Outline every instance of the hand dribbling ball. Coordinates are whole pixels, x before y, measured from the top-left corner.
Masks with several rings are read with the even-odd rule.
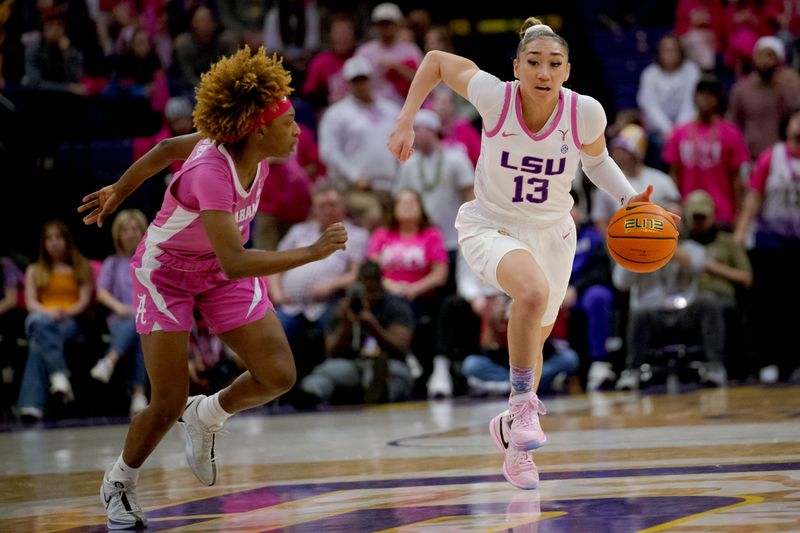
[[[669,213],[660,206],[650,203],[633,203],[616,211],[609,224],[607,236],[607,247],[612,257],[619,265],[628,270],[639,273],[653,272],[669,262],[676,250],[678,238],[678,228]]]

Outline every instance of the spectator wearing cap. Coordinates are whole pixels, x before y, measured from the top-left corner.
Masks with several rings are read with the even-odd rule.
[[[742,167],[750,158],[742,133],[737,126],[723,119],[720,113],[722,97],[722,86],[718,79],[711,75],[703,75],[697,85],[694,99],[698,114],[697,119],[676,128],[665,145],[663,159],[671,166],[670,171],[684,199],[693,191],[699,189],[707,190],[714,200],[717,219],[724,226],[731,227],[734,221],[740,205]]]
[[[404,20],[403,13],[396,4],[387,2],[378,5],[372,10],[371,18],[377,37],[360,46],[356,51],[356,56],[367,57],[376,69],[375,88],[378,95],[392,100],[401,106],[408,91],[412,79],[423,57],[422,51],[415,43],[400,39],[400,30]]]
[[[759,38],[775,34],[779,30],[780,24],[779,19],[784,7],[782,0],[738,0],[733,2],[728,2],[724,9],[725,40],[724,53],[725,64],[732,68],[737,78],[743,74],[749,72],[754,53],[754,48]]]
[[[754,274],[754,306],[757,311],[753,315],[756,337],[762,341],[759,351],[767,356],[766,366],[772,367],[771,372],[761,373],[764,381],[778,380],[778,366],[785,378],[798,364],[797,355],[800,351],[799,337],[794,330],[800,322],[800,307],[796,304],[800,298],[800,285],[797,281],[797,266],[800,261],[800,144],[800,109],[791,115],[786,128],[786,141],[777,143],[761,154],[749,178],[747,196],[735,233],[736,241],[743,242],[748,240],[751,230],[755,230],[754,244],[751,252]],[[770,380],[763,374],[774,375]]]
[[[451,272],[455,270],[455,260],[458,247],[458,236],[454,226],[457,213],[462,203],[474,199],[474,167],[464,152],[458,149],[442,146],[441,137],[441,123],[438,116],[434,111],[423,109],[417,113],[414,122],[414,153],[400,168],[395,186],[395,191],[407,188],[415,190],[421,195],[426,213],[430,214],[431,220],[439,229],[442,234],[445,247],[450,255]]]
[[[624,127],[610,143],[611,155],[635,190],[639,192],[644,192],[650,184],[654,188],[651,201],[669,210],[673,210],[680,204],[681,196],[673,180],[665,173],[644,164],[644,159],[647,149],[647,139],[645,131],[640,125],[631,124]],[[592,194],[591,218],[601,235],[605,236],[608,224],[618,208],[617,204],[609,195],[600,193],[596,188]]]
[[[327,167],[329,178],[343,193],[348,210],[360,225],[370,230],[383,222],[385,209],[390,203],[390,194],[393,189],[397,168],[397,161],[386,148],[386,143],[400,110],[397,104],[376,94],[373,85],[374,70],[368,58],[356,56],[348,60],[343,66],[343,76],[348,83],[350,94],[328,108],[318,124],[320,158]]]
[[[731,89],[728,118],[743,131],[751,158],[755,159],[767,148],[780,141],[781,127],[794,109],[800,108],[800,75],[792,69],[784,67],[785,49],[783,42],[777,37],[767,36],[759,39],[756,43],[753,54],[754,70],[748,76],[737,81]]]

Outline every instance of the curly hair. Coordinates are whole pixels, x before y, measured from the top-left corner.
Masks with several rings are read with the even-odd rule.
[[[230,56],[221,59],[211,66],[209,70],[201,76],[201,81],[196,90],[197,103],[193,113],[193,119],[196,129],[209,139],[217,143],[232,143],[240,140],[250,133],[253,122],[265,109],[292,93],[290,85],[292,75],[283,67],[282,59],[275,54],[268,56],[262,46],[255,54],[246,46]]]

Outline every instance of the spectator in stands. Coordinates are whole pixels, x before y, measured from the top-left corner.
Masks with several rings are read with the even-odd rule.
[[[446,284],[448,277],[448,258],[439,228],[432,225],[424,207],[421,195],[412,189],[401,189],[395,195],[388,227],[375,229],[370,239],[367,256],[379,264],[382,272],[384,285],[389,293],[404,299],[410,303],[415,317],[415,334],[411,350],[421,363],[423,370],[422,378],[426,379],[432,374],[435,348],[430,340],[435,333],[435,320],[438,315],[441,298],[438,290]]]
[[[422,52],[415,43],[406,41],[400,39],[400,28],[404,21],[403,14],[399,7],[393,3],[386,2],[378,5],[372,10],[371,19],[377,34],[376,38],[360,46],[356,51],[356,56],[368,58],[376,70],[375,81],[375,91],[378,96],[389,99],[400,105],[404,99],[417,68],[422,60]]]
[[[349,392],[369,403],[384,401],[398,401],[410,398],[413,381],[405,359],[410,347],[414,328],[413,314],[407,302],[387,292],[384,288],[380,266],[370,260],[359,267],[357,282],[346,289],[346,296],[339,300],[332,317],[326,326],[326,345],[327,359],[301,381],[302,390],[317,397],[326,403]]]
[[[160,112],[164,111],[169,95],[168,83],[159,58],[154,49],[152,41],[148,33],[143,27],[139,27],[134,32],[121,53],[111,58],[112,68],[111,78],[103,92],[105,96],[116,97],[124,95],[149,100],[152,109]]]
[[[321,109],[346,97],[348,93],[348,85],[342,74],[343,65],[354,53],[356,41],[356,31],[355,24],[352,18],[340,14],[331,18],[329,32],[330,50],[321,51],[311,59],[302,89],[303,95],[307,98],[311,98],[314,105]]]
[[[90,371],[91,376],[102,383],[108,383],[117,365],[122,358],[131,357],[131,373],[129,381],[132,391],[130,409],[132,416],[147,407],[147,399],[145,393],[146,375],[140,339],[135,329],[135,319],[137,311],[133,297],[134,292],[130,272],[130,261],[147,228],[147,220],[141,211],[131,209],[121,211],[114,219],[111,231],[116,253],[106,258],[102,265],[97,283],[97,301],[109,309],[110,313],[106,319],[111,338],[109,349]]]
[[[477,164],[481,143],[481,135],[470,122],[462,117],[471,115],[475,108],[446,85],[442,84],[432,91],[430,99],[430,108],[438,114],[442,125],[441,129],[442,145],[449,147],[457,147],[463,149],[471,160],[473,167]],[[464,113],[468,107],[472,111],[468,110]]]
[[[205,4],[200,4],[193,11],[191,17],[191,27],[189,31],[178,36],[175,40],[175,61],[185,93],[193,94],[194,89],[199,83],[201,74],[207,71],[212,63],[224,56],[232,54],[236,49],[236,42],[231,35],[222,31],[214,11]]]
[[[79,50],[73,47],[67,35],[64,20],[60,15],[55,13],[44,17],[40,42],[30,45],[26,51],[25,74],[22,81],[24,86],[34,89],[70,93],[76,95],[83,96],[87,94],[86,89],[81,83],[81,77],[83,73],[83,56]]]
[[[696,339],[701,345],[707,361],[700,369],[700,379],[705,384],[720,386],[727,384],[727,373],[723,362],[725,324],[721,305],[716,299],[699,291],[699,279],[706,268],[707,256],[702,244],[687,240],[680,244],[673,259],[665,266],[651,273],[641,274],[633,273],[615,264],[613,272],[613,283],[620,291],[630,291],[630,310],[627,328],[627,355],[624,369],[615,387],[620,390],[638,389],[640,385],[640,366],[646,362],[651,350],[665,345],[679,343],[692,344]]]
[[[683,198],[696,189],[707,190],[714,199],[717,219],[721,224],[731,227],[740,206],[742,165],[749,161],[749,155],[742,134],[736,125],[722,119],[720,112],[722,97],[722,84],[712,75],[704,75],[698,83],[695,92],[695,104],[698,110],[698,118],[675,129],[666,144],[663,155],[664,161],[671,165],[671,174],[676,181]]]
[[[761,343],[759,351],[766,359],[762,375],[762,381],[773,382],[779,378],[779,370],[784,379],[798,364],[797,355],[800,351],[796,329],[800,316],[796,303],[800,298],[800,286],[797,282],[797,266],[800,262],[800,144],[800,109],[791,115],[785,130],[787,141],[777,143],[763,152],[750,175],[747,194],[741,216],[736,226],[735,237],[738,242],[746,242],[753,229],[755,234],[752,255],[754,278],[754,305],[757,312],[753,313],[756,336]]]
[[[263,29],[269,3],[262,0],[217,0],[217,4],[221,23],[226,30],[232,33],[237,41],[250,44],[252,49],[254,43],[263,43]]]
[[[635,190],[639,192],[644,192],[648,185],[653,185],[652,202],[672,211],[680,205],[681,197],[674,181],[666,174],[658,170],[645,165],[644,160],[647,149],[647,139],[643,128],[634,124],[630,124],[622,129],[609,143],[611,155]],[[595,189],[592,194],[591,211],[591,219],[602,236],[605,237],[609,222],[619,207],[610,196]]]
[[[346,250],[332,254],[323,260],[270,276],[270,299],[276,307],[279,318],[290,343],[294,340],[295,336],[311,327],[323,329],[322,321],[330,306],[341,297],[344,289],[355,282],[359,266],[364,261],[369,235],[367,231],[346,220],[346,211],[341,195],[334,186],[323,184],[315,187],[312,193],[312,217],[307,221],[294,225],[280,242],[277,250],[284,250],[308,245],[316,241],[323,230],[331,224],[343,222],[348,233],[348,245]]]
[[[787,63],[794,69],[800,69],[800,0],[786,0],[784,3],[784,9],[779,16],[780,29],[778,35],[785,44],[787,51]]]
[[[568,310],[570,314],[579,313],[585,320],[585,331],[581,333],[586,337],[591,364],[588,376],[587,391],[595,391],[607,382],[616,378],[609,360],[606,346],[612,331],[614,297],[611,278],[611,262],[604,241],[604,235],[593,225],[587,221],[577,194],[572,192],[574,202],[571,214],[576,226],[576,251],[569,284],[562,306],[562,310]]]
[[[725,32],[726,40],[724,57],[726,65],[732,68],[737,77],[749,72],[756,42],[759,38],[775,34],[779,28],[779,15],[783,8],[783,0],[731,0],[725,8]]]
[[[784,66],[785,52],[784,44],[776,37],[769,36],[758,39],[753,52],[754,70],[746,77],[736,82],[731,90],[728,117],[744,134],[751,158],[755,160],[767,148],[779,142],[782,133],[781,126],[787,119],[792,110],[800,108],[800,75],[792,69]]]
[[[14,382],[14,375],[17,371],[18,361],[15,355],[17,351],[16,340],[24,335],[24,311],[20,305],[22,301],[21,294],[23,287],[23,274],[12,259],[0,254],[0,381],[4,388],[11,388]]]
[[[41,233],[38,261],[28,267],[25,277],[25,298],[29,314],[25,323],[29,352],[18,401],[19,412],[23,419],[41,420],[44,414],[44,409],[49,393],[60,396],[64,402],[72,401],[73,394],[64,353],[65,342],[75,339],[80,331],[78,317],[84,313],[90,304],[93,287],[93,274],[89,263],[76,247],[68,227],[61,221],[52,221],[45,224]]]
[[[390,202],[390,195],[397,170],[397,162],[385,146],[400,109],[393,101],[378,96],[373,89],[374,70],[369,60],[363,57],[353,57],[346,62],[343,68],[343,75],[350,88],[350,95],[331,106],[322,117],[319,126],[319,145],[320,157],[327,167],[330,179],[342,191],[348,211],[362,227],[370,230],[383,223],[385,209]]]
[[[724,40],[724,22],[722,0],[679,0],[676,11],[675,33],[680,39],[688,58],[697,64],[701,70],[708,71],[713,70],[716,64],[716,55]]]
[[[395,190],[414,189],[422,199],[425,212],[430,214],[431,221],[441,233],[448,256],[454,284],[455,261],[458,250],[458,237],[455,227],[455,218],[462,203],[474,199],[474,167],[464,152],[458,149],[443,147],[440,140],[441,132],[441,123],[437,114],[430,110],[423,109],[418,112],[414,121],[415,138],[414,143],[415,153],[400,167]]]
[[[686,59],[679,39],[674,35],[665,35],[659,40],[657,61],[646,67],[641,75],[637,98],[637,103],[643,114],[650,141],[659,157],[665,141],[676,126],[691,121],[696,115],[693,96],[700,74],[699,68],[693,61]]]
[[[263,43],[269,53],[277,53],[283,57],[286,65],[293,72],[304,76],[310,57],[320,48],[320,18],[315,0],[277,0],[267,12],[264,24]]]
[[[423,49],[425,53],[434,50],[439,50],[452,53],[454,51],[451,34],[446,26],[434,25],[427,30],[424,37],[424,45]]]

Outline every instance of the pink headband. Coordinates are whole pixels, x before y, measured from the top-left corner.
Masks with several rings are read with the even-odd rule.
[[[245,134],[246,135],[252,132],[260,127],[265,125],[284,113],[292,106],[291,102],[288,98],[284,97],[281,100],[276,102],[264,109],[264,111],[253,119],[250,126]],[[230,144],[235,142],[243,138],[243,136],[238,138],[229,138],[226,142]]]

